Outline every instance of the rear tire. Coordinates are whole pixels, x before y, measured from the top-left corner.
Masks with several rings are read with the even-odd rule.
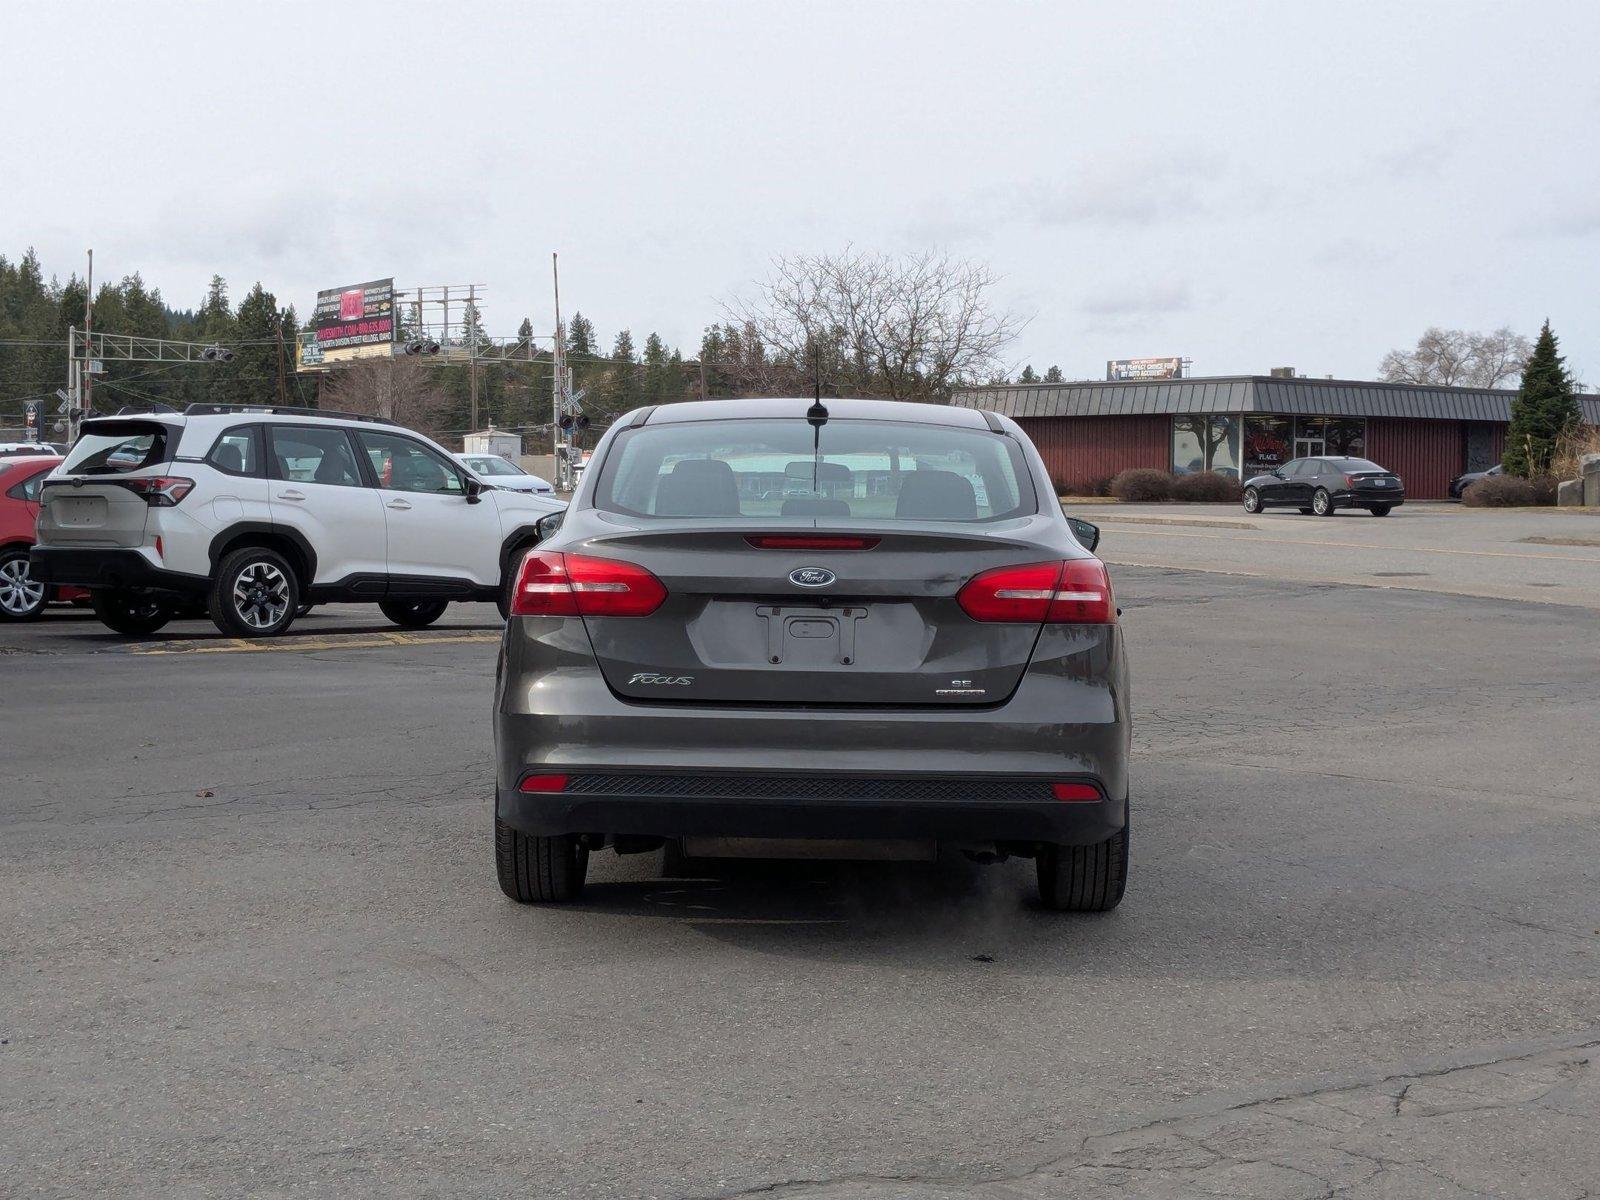
[[[93,589],[90,594],[90,605],[100,621],[113,631],[128,636],[141,636],[156,632],[171,620],[172,610],[167,601],[153,594],[109,589]]]
[[[256,638],[277,636],[286,632],[295,619],[299,602],[300,585],[292,566],[280,553],[266,547],[246,546],[228,553],[220,564],[209,595],[208,606],[211,618],[221,632],[235,637]]]
[[[1254,488],[1246,488],[1243,494],[1243,506],[1245,511],[1252,514],[1259,513],[1262,507],[1260,492]]]
[[[1050,844],[1040,848],[1036,861],[1039,894],[1044,906],[1055,911],[1078,912],[1106,912],[1116,908],[1124,895],[1128,866],[1129,831],[1126,827],[1103,842],[1086,846]]]
[[[1329,493],[1324,488],[1317,488],[1313,495],[1312,502],[1312,510],[1315,515],[1327,517],[1334,515],[1334,507]]]
[[[1369,506],[1369,510],[1375,517],[1385,517],[1389,515],[1392,509],[1392,505],[1381,504]]]
[[[0,554],[0,620],[23,621],[37,619],[45,609],[50,593],[49,587],[32,579],[28,551],[25,547]]]
[[[390,621],[403,628],[420,629],[431,625],[440,619],[448,607],[448,600],[386,600],[379,603],[380,610]]]
[[[570,901],[581,894],[587,871],[588,852],[575,835],[540,836],[524,834],[497,817],[495,821],[495,840],[497,875],[501,889],[509,898],[524,904]]]

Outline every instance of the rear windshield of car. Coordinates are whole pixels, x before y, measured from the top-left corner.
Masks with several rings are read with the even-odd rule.
[[[1384,472],[1384,468],[1368,460],[1352,458],[1332,460],[1337,469],[1347,472]]]
[[[112,475],[125,473],[168,461],[169,437],[167,426],[151,422],[121,422],[116,424],[100,423],[87,427],[72,447],[61,472],[68,475]]]
[[[1010,437],[981,430],[920,423],[834,419],[816,433],[804,420],[734,420],[647,425],[619,433],[606,457],[594,502],[598,508],[649,518],[717,518],[757,520],[791,516],[830,519],[993,521],[1037,512],[1037,501],[1019,445]]]

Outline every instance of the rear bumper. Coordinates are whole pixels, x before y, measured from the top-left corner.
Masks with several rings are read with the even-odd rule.
[[[30,552],[30,570],[34,580],[58,586],[74,586],[86,588],[146,589],[186,593],[204,592],[209,585],[209,579],[159,568],[137,549],[85,548],[52,547],[35,545]]]
[[[1337,493],[1334,498],[1335,505],[1339,507],[1352,506],[1365,506],[1375,504],[1398,506],[1405,502],[1405,494],[1403,489],[1367,489]]]
[[[501,789],[497,799],[498,817],[526,833],[544,836],[573,833],[675,837],[698,836],[813,839],[880,839],[1089,844],[1109,839],[1126,824],[1126,799],[1103,797],[1098,801],[1061,801],[1051,798],[1050,783],[1061,779],[900,774],[863,776],[813,772],[624,772],[599,768],[570,772],[566,791],[530,793]],[[1101,783],[1079,776],[1073,782]]]

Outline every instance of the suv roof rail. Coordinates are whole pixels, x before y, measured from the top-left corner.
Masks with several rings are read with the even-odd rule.
[[[302,406],[292,406],[269,404],[235,404],[191,403],[184,410],[184,415],[225,415],[235,413],[260,413],[318,417],[360,421],[395,426],[399,423],[391,419],[376,416]]]

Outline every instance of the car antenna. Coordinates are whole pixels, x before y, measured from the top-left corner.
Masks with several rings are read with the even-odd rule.
[[[822,402],[820,383],[820,355],[814,340],[812,346],[812,356],[814,395],[814,402],[806,411],[806,420],[813,427],[814,435],[813,494],[819,493],[820,455],[820,430],[829,420],[829,412]]]

